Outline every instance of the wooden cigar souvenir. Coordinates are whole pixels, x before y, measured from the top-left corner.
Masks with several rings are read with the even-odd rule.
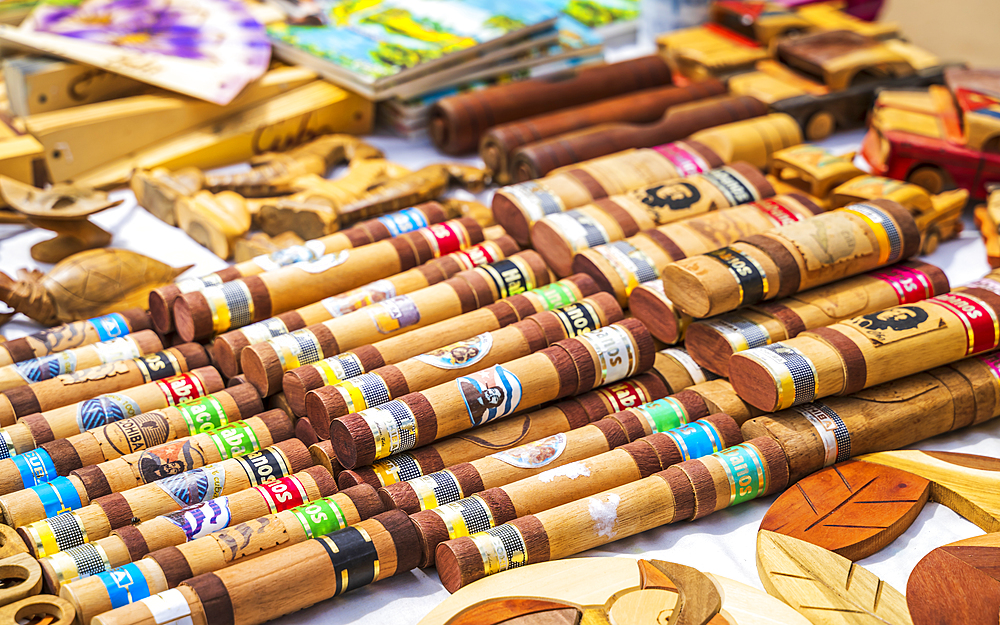
[[[0,367],[23,361],[38,358],[75,348],[119,338],[151,327],[150,317],[142,308],[133,308],[81,321],[76,321],[45,329],[24,337],[9,340],[0,344]]]
[[[245,348],[241,355],[241,366],[249,382],[255,385],[264,397],[280,390],[283,372],[322,360],[329,354],[337,354],[369,345],[482,308],[496,301],[548,284],[551,280],[551,274],[541,257],[534,251],[528,250],[503,260],[460,273],[444,282],[404,295],[400,295],[333,319]]]
[[[511,181],[512,172],[510,168],[512,152],[517,148],[549,138],[598,125],[616,122],[620,124],[651,124],[659,120],[670,107],[695,99],[725,93],[725,87],[719,81],[707,81],[687,87],[668,86],[645,89],[620,96],[607,98],[593,102],[494,126],[485,133],[479,145],[479,154],[492,174],[494,182],[505,184]],[[604,153],[629,148],[650,146],[647,142],[642,145],[628,145]]]
[[[653,364],[656,352],[651,338],[640,321],[627,320],[557,343],[553,346],[501,365],[497,365],[421,392],[411,393],[376,407],[338,418],[331,423],[331,439],[339,462],[346,468],[352,468],[430,443],[455,433],[477,427],[509,415],[517,410],[588,391],[648,370]]]
[[[17,419],[33,413],[44,412],[86,400],[101,394],[119,391],[151,382],[165,379],[209,364],[208,357],[203,346],[193,343],[187,343],[128,360],[114,362],[65,374],[27,386],[18,387],[0,394],[0,425],[9,426]]]
[[[991,622],[994,613],[1000,613],[1000,584],[996,578],[994,566],[1000,553],[1000,534],[992,533],[952,543],[935,549],[918,562],[908,578],[906,590],[906,602],[914,625],[930,625],[936,623],[947,625],[957,625],[967,623]]]
[[[753,97],[721,95],[725,91],[719,89],[720,83],[710,81],[707,89],[705,83],[694,83],[685,89],[699,93],[695,101],[676,105],[667,109],[661,118],[651,123],[641,124],[616,123],[599,125],[531,143],[515,150],[511,156],[512,179],[517,182],[539,178],[558,168],[631,148],[645,148],[679,140],[703,129],[765,115],[768,111],[766,105]]]
[[[488,128],[495,125],[576,105],[656,86],[671,84],[671,73],[665,62],[655,54],[618,63],[583,69],[576,74],[558,73],[547,77],[513,82],[485,89],[442,98],[432,108],[429,129],[431,137],[436,147],[447,154],[456,155],[474,151]]]
[[[228,331],[360,286],[372,280],[384,278],[409,269],[426,261],[482,242],[482,227],[470,217],[432,225],[399,237],[324,256],[310,263],[298,263],[256,276],[236,280],[183,295],[174,302],[174,323],[179,335],[186,340],[195,340]]]
[[[263,405],[255,389],[249,385],[241,385],[196,400],[159,410],[148,412],[72,436],[43,443],[37,448],[5,460],[0,460],[0,494],[7,494],[44,483],[75,470],[105,462],[180,438],[216,430],[229,424],[263,412]]]
[[[293,507],[281,506],[281,511],[223,528],[207,528],[191,540],[153,551],[141,559],[135,557],[132,564],[124,564],[114,571],[87,573],[89,562],[83,556],[88,551],[104,558],[99,543],[86,544],[43,560],[47,582],[57,589],[62,582],[62,593],[85,619],[135,602],[178,585],[192,577],[213,572],[272,551],[285,548],[353,526],[384,511],[373,489],[365,484],[332,495]],[[129,586],[129,593],[115,592],[119,585],[116,578],[119,571],[127,572],[139,584]],[[256,490],[264,497],[263,488],[277,483],[272,482],[239,494],[247,497]],[[178,513],[153,519],[159,522],[176,518]],[[78,578],[72,581],[68,578],[76,572]],[[302,473],[315,473],[314,467]]]
[[[690,324],[685,335],[685,346],[692,357],[703,367],[721,376],[729,377],[729,360],[732,354],[792,338],[807,330],[828,326],[855,316],[877,312],[891,306],[911,304],[948,292],[950,285],[943,271],[936,267],[919,261],[909,261],[812,289],[772,303],[765,303]]]
[[[669,523],[697,519],[729,506],[782,491],[788,484],[787,466],[780,447],[765,436],[701,458],[688,460],[645,478],[535,514],[528,515],[485,531],[443,542],[437,548],[434,561],[443,584],[451,593],[474,581],[511,568],[562,558]]]
[[[213,355],[225,375],[236,375],[240,370],[240,356],[245,347],[300,329],[339,317],[369,305],[400,295],[404,295],[441,282],[460,272],[501,260],[515,253],[520,249],[511,237],[505,235],[495,241],[488,241],[466,249],[453,252],[414,268],[337,295],[325,298],[317,302],[218,336],[213,344]]]
[[[314,427],[329,429],[333,419],[380,405],[399,396],[428,389],[478,371],[524,357],[564,339],[571,338],[621,320],[624,315],[611,294],[598,293],[579,302],[560,308],[535,314],[504,328],[453,343],[393,365],[387,365],[358,376],[308,392],[305,400],[307,413]]]
[[[225,569],[191,578],[179,586],[97,616],[92,621],[93,625],[120,625],[152,622],[170,615],[194,616],[205,625],[256,625],[416,567],[417,550],[415,533],[408,516],[400,511],[389,511],[333,533],[268,553]],[[275,581],[263,585],[262,580]]]
[[[546,216],[592,203],[596,200],[660,182],[666,182],[739,161],[746,161],[760,169],[767,166],[772,152],[801,142],[801,133],[797,124],[790,116],[779,114],[728,124],[697,133],[687,139],[649,148],[628,150],[555,170],[543,178],[500,188],[493,196],[492,205],[496,221],[522,245],[528,244],[531,225]],[[706,135],[714,147],[710,147],[693,138]]]
[[[448,344],[482,333],[491,332],[508,326],[536,313],[566,306],[598,292],[596,284],[587,276],[580,274],[506,298],[478,309],[434,323],[405,334],[324,359],[312,365],[304,365],[285,373],[281,383],[293,412],[301,417],[306,414],[305,396],[309,391],[337,383],[349,377],[354,377],[374,368],[394,364]]]
[[[738,426],[729,416],[720,413],[690,424],[671,428],[677,421],[659,423],[667,429],[609,450],[599,449],[604,446],[615,447],[607,438],[604,445],[591,443],[591,455],[542,471],[518,471],[525,477],[469,495],[469,491],[476,490],[477,472],[461,465],[449,471],[434,473],[405,484],[412,488],[406,493],[400,483],[378,491],[387,507],[395,506],[410,512],[421,543],[421,567],[433,565],[436,546],[445,541],[487,530],[520,517],[550,509],[646,477],[689,459],[703,457],[743,442]],[[619,430],[612,435],[624,440],[631,437],[624,431],[630,424],[635,434],[656,430],[657,426],[622,423],[639,417],[612,417],[567,434],[579,438],[602,425],[609,425],[601,431]],[[504,482],[514,476],[501,470],[494,476],[481,476],[482,482]],[[569,440],[563,454],[572,454]],[[543,439],[548,447],[553,443],[547,439]]]
[[[666,296],[684,312],[696,318],[704,318],[795,293],[909,258],[919,251],[920,234],[913,216],[899,204],[888,200],[875,200],[869,203],[859,203],[785,226],[773,232],[750,236],[727,247],[705,254],[680,260],[665,267],[662,273]]]

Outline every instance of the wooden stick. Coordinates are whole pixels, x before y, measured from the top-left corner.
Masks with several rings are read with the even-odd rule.
[[[527,245],[532,224],[546,216],[592,203],[596,200],[655,183],[670,181],[737,161],[746,161],[761,169],[765,167],[773,151],[801,143],[802,139],[798,124],[789,115],[773,114],[699,132],[688,139],[650,148],[627,150],[556,170],[542,178],[501,188],[493,195],[492,206],[497,222],[522,245]],[[713,147],[694,139],[704,135]]]
[[[387,365],[358,376],[316,389],[306,394],[307,413],[314,427],[330,429],[331,420],[383,404],[399,396],[421,391],[455,380],[467,374],[524,357],[564,339],[571,338],[621,320],[624,314],[612,296],[606,293],[598,293],[579,302],[557,309],[534,314],[510,326],[444,346],[394,365]]]
[[[363,309],[244,349],[241,355],[241,366],[247,378],[265,397],[279,390],[284,371],[322,360],[328,354],[337,354],[386,339],[484,307],[496,301],[549,283],[551,279],[549,270],[539,255],[532,251],[525,251],[504,260],[458,274],[442,283],[374,304]]]
[[[446,383],[418,393],[412,393],[377,407],[339,418],[331,424],[331,439],[338,459],[344,467],[351,468],[429,443],[454,433],[476,427],[511,414],[520,406],[528,407],[587,391],[647,370],[652,366],[656,354],[652,339],[639,321],[628,319],[616,324],[564,341],[528,356],[460,378],[455,384]]]
[[[696,318],[704,318],[763,301],[789,295],[911,257],[919,251],[920,233],[910,212],[897,203],[889,200],[874,200],[870,203],[856,204],[786,226],[777,231],[751,236],[732,245],[707,254],[676,261],[663,269],[665,295],[684,312]]]
[[[213,344],[213,354],[224,374],[230,376],[240,373],[240,356],[245,347],[300,329],[339,317],[364,307],[396,296],[410,293],[446,280],[461,272],[506,258],[520,249],[510,236],[504,236],[498,240],[485,242],[467,249],[456,251],[385,279],[381,279],[341,294],[325,298],[317,302],[218,336]]]
[[[127,361],[119,361],[62,375],[35,384],[15,388],[0,394],[0,426],[11,426],[16,419],[34,413],[47,411],[83,401],[101,394],[123,390],[153,381],[160,380],[210,364],[203,346],[193,343],[186,343]]]
[[[437,548],[435,557],[437,570],[446,589],[453,592],[477,579],[514,567],[562,558],[669,523],[696,519],[728,506],[782,491],[788,485],[788,469],[780,447],[769,438],[761,437],[702,458],[691,459],[637,481],[500,525],[487,531],[443,542]]]
[[[4,342],[0,346],[0,366],[7,366],[14,363],[36,358],[40,358],[66,350],[109,340],[150,328],[150,318],[146,312],[138,308],[132,308],[127,310],[82,321],[73,322],[42,330],[33,334]]]
[[[478,309],[428,325],[408,333],[324,359],[314,364],[301,366],[285,373],[281,383],[294,413],[303,417],[307,411],[305,402],[306,392],[342,381],[346,377],[353,377],[382,366],[394,364],[447,344],[486,332],[498,330],[537,312],[561,307],[578,301],[599,291],[594,281],[584,275],[576,275],[554,283],[511,296]],[[329,433],[321,428],[319,435],[326,437]]]
[[[733,353],[790,339],[808,330],[828,326],[852,317],[876,312],[892,306],[901,306],[937,296],[951,289],[943,270],[919,261],[910,261],[838,281],[828,286],[815,288],[773,303],[766,303],[690,324],[684,342],[692,357],[703,367],[723,377],[729,377],[729,360]]]

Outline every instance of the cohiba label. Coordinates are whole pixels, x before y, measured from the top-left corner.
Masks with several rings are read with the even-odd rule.
[[[756,448],[748,444],[740,444],[713,454],[724,467],[730,486],[729,506],[756,498],[767,490],[767,477],[763,459]]]
[[[563,212],[566,208],[560,197],[549,191],[536,180],[505,186],[501,191],[512,198],[528,218],[529,223],[533,223],[542,219],[547,215]]]
[[[590,344],[597,354],[601,365],[601,378],[597,385],[619,381],[634,374],[638,363],[631,337],[626,330],[619,326],[611,325],[582,335],[578,338]]]
[[[713,329],[727,341],[734,352],[738,352],[754,348],[766,346],[770,343],[770,336],[764,327],[747,319],[738,313],[731,313],[698,322]]]
[[[740,305],[751,305],[762,301],[769,291],[769,285],[765,272],[757,261],[730,248],[723,248],[706,253],[705,256],[712,258],[723,264],[738,283]]]
[[[476,495],[432,509],[434,513],[439,514],[447,529],[450,540],[456,538],[486,531],[495,526],[495,520],[486,502],[480,497]]]
[[[487,576],[527,564],[527,547],[523,536],[514,525],[504,524],[470,536],[481,555],[484,569]]]
[[[493,345],[493,338],[491,333],[487,332],[468,339],[462,340],[414,357],[417,361],[442,369],[462,369],[476,364],[488,355]]]
[[[314,538],[328,534],[347,527],[348,523],[341,507],[331,497],[327,497],[307,504],[301,505],[293,509],[293,514],[300,523],[308,538]]]
[[[417,427],[416,418],[406,404],[398,400],[394,400],[374,408],[370,408],[358,413],[370,427],[375,443],[375,459],[382,459],[397,452],[412,449],[416,445]]]
[[[824,467],[848,460],[851,456],[851,443],[850,434],[845,424],[839,415],[825,404],[819,401],[790,408],[806,418],[816,431],[825,448]]]
[[[461,394],[472,426],[478,426],[514,413],[519,405],[522,395],[522,386],[520,380],[510,371],[499,365],[457,379],[456,383]]]
[[[520,446],[494,453],[491,457],[514,467],[528,469],[535,469],[543,467],[555,461],[563,452],[567,444],[567,438],[565,433],[559,433]]]
[[[814,365],[797,349],[779,342],[767,346],[745,351],[744,355],[756,361],[769,372],[774,382],[777,393],[776,411],[795,405],[811,402],[815,399],[817,375]]]

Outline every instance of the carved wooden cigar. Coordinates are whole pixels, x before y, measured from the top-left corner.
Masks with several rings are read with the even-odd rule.
[[[429,131],[435,146],[446,154],[457,155],[474,151],[488,128],[503,123],[639,90],[671,83],[671,73],[665,62],[655,54],[618,63],[583,69],[574,75],[563,73],[547,77],[508,83],[477,91],[442,98],[431,109]]]
[[[220,271],[197,278],[188,278],[150,292],[149,313],[157,330],[163,334],[173,330],[173,307],[175,300],[185,293],[201,291],[208,287],[217,286],[230,281],[259,274],[299,262],[313,262],[325,255],[363,246],[394,237],[452,218],[460,216],[457,203],[445,202],[429,202],[362,222],[354,226],[331,235],[308,241],[302,245],[296,245],[228,267]]]
[[[571,338],[621,320],[624,316],[614,297],[606,293],[598,293],[590,297],[562,308],[534,314],[510,326],[450,344],[399,363],[378,368],[362,375],[311,391],[306,394],[307,413],[314,428],[329,428],[333,419],[380,405],[405,394],[421,391],[451,381],[468,374],[524,357],[564,339]]]
[[[959,360],[968,356],[993,350],[1000,345],[1000,296],[979,287],[956,292],[946,293],[927,300],[893,307],[853,318],[824,328],[813,329],[788,340],[733,354],[729,366],[734,389],[749,403],[769,413],[833,395],[847,395],[875,385]]]
[[[450,343],[481,333],[495,331],[539,312],[566,306],[598,292],[596,284],[587,275],[579,274],[554,283],[511,296],[489,305],[418,329],[411,332],[324,359],[314,364],[299,367],[284,374],[282,388],[295,415],[306,415],[305,396],[308,391],[337,383],[347,378],[362,374],[372,369],[397,363]],[[318,434],[324,437],[329,433],[321,430]]]
[[[247,378],[265,397],[279,390],[284,372],[321,360],[329,354],[339,354],[454,317],[488,305],[496,301],[550,283],[551,275],[543,260],[535,251],[528,250],[501,261],[460,273],[442,283],[377,303],[346,315],[245,348],[241,355],[241,364]]]
[[[293,432],[287,416],[273,411],[232,423],[216,432],[198,434],[168,443],[152,446],[115,459],[69,471],[69,476],[60,476],[25,489],[0,496],[0,509],[11,526],[17,527],[36,520],[50,517],[64,510],[73,510],[92,503],[94,499],[112,493],[123,492],[132,488],[231,457],[254,451],[291,436]]]
[[[296,439],[288,439],[256,452],[229,459],[194,470],[176,475],[169,479],[140,486],[124,492],[101,497],[84,507],[20,527],[18,531],[35,557],[39,558],[108,536],[112,530],[176,511],[221,495],[228,495],[306,469],[310,464],[309,454],[304,445]]]
[[[970,358],[843,397],[831,397],[749,420],[742,427],[744,435],[770,436],[783,448],[788,458],[791,479],[796,480],[830,465],[864,454],[898,449],[943,433],[978,424],[1000,416],[1000,354],[989,354]]]
[[[653,365],[656,351],[651,338],[641,322],[627,319],[610,326],[564,341],[528,356],[472,374],[418,393],[412,393],[377,407],[336,419],[331,425],[331,439],[338,459],[345,469],[367,464],[395,453],[422,446],[446,436],[482,425],[509,415],[517,410],[588,391],[647,370]]]
[[[15,388],[0,394],[0,426],[9,426],[18,418],[40,412],[44,412],[86,400],[101,394],[115,392],[177,375],[210,364],[204,347],[194,343],[186,343],[127,361],[119,361],[62,375],[35,384]]]
[[[704,100],[700,99],[668,108],[660,119],[647,124],[609,123],[534,142],[516,149],[511,156],[511,173],[514,181],[521,182],[541,177],[557,168],[632,148],[645,148],[679,140],[703,129],[765,115],[768,111],[767,105],[753,97],[724,95],[714,89],[703,89],[700,83],[695,83],[686,89],[697,89]]]
[[[687,87],[666,86],[646,89],[620,96],[607,98],[593,102],[494,126],[485,133],[479,145],[480,156],[492,173],[494,182],[506,185],[511,179],[511,154],[515,149],[548,138],[610,122],[648,124],[658,121],[670,107],[696,99],[725,93],[725,85],[713,79]],[[641,145],[627,145],[612,151],[634,147],[644,147],[651,144],[645,143]]]
[[[131,308],[123,311],[48,328],[27,336],[9,340],[0,344],[0,366],[6,366],[18,362],[43,357],[70,349],[106,341],[150,328],[151,322],[149,315],[141,308]]]
[[[515,253],[520,249],[511,237],[505,235],[499,240],[485,242],[465,250],[456,251],[385,279],[381,279],[345,293],[325,298],[317,302],[218,336],[213,343],[213,356],[225,375],[231,376],[240,373],[240,355],[245,347],[312,325],[336,318],[367,306],[396,296],[410,293],[446,280],[460,272],[501,260]]]
[[[78,557],[79,562],[70,562],[64,557],[70,553],[89,551],[92,545],[86,544],[42,561],[44,582],[58,588],[52,580],[73,575],[75,569],[81,579],[64,584],[60,593],[73,603],[80,618],[84,620],[177,586],[192,577],[220,570],[236,563],[332,533],[356,524],[385,511],[373,488],[362,485],[274,514],[270,514],[206,534],[187,542],[154,551],[132,564],[125,564],[119,569],[140,583],[130,585],[128,593],[120,592],[116,572],[105,572],[82,576],[91,561]],[[105,555],[95,545],[91,553],[103,563]]]
[[[782,491],[788,485],[788,467],[781,447],[770,438],[760,437],[705,457],[688,460],[645,478],[535,514],[524,516],[486,531],[444,542],[437,547],[434,561],[443,584],[451,593],[476,580],[514,567],[562,558],[669,523],[697,519],[729,506]]]
[[[684,461],[705,456],[743,442],[739,427],[728,415],[720,413],[689,424],[643,437],[610,450],[593,455],[468,496],[413,513],[411,518],[420,539],[422,552],[420,566],[433,566],[436,547],[443,542],[496,527],[531,513],[537,513],[644,478]],[[618,424],[619,433],[612,435],[621,439],[626,428],[642,431],[637,424],[625,424],[640,418],[630,414],[626,422]],[[438,489],[424,488],[421,494],[432,504]],[[614,419],[608,418],[589,428],[610,423]],[[388,505],[384,491],[380,491],[383,501]]]
[[[494,194],[492,204],[495,219],[519,244],[528,245],[531,225],[545,216],[592,203],[596,200],[659,182],[666,182],[738,161],[745,161],[761,169],[769,164],[770,153],[802,142],[799,125],[787,114],[774,114],[702,131],[685,140],[650,148],[628,150],[559,169],[540,179],[503,187]],[[695,139],[705,134],[714,147],[710,147]]]
[[[298,263],[256,276],[251,276],[183,295],[174,302],[174,321],[178,334],[186,340],[202,339],[298,308],[319,300],[410,269],[429,260],[483,242],[482,228],[473,218],[462,218],[428,226],[399,237],[324,256],[312,263]]]
[[[759,170],[745,163],[737,163],[672,181],[645,186],[627,193],[608,197],[589,205],[545,217],[532,226],[532,243],[557,275],[565,275],[571,271],[574,255],[590,248],[621,240],[672,222],[687,221],[710,212],[757,201],[774,195],[774,190]],[[678,253],[678,249],[670,248],[666,252]]]
[[[947,292],[950,288],[947,278],[939,268],[919,261],[910,261],[842,280],[829,285],[815,288],[772,303],[765,303],[690,324],[684,342],[691,356],[703,367],[723,377],[729,376],[729,360],[733,353],[767,345],[792,338],[807,330],[823,327],[856,316],[879,311],[891,306],[911,304]]]
[[[705,318],[771,299],[779,298],[909,258],[919,251],[920,234],[913,216],[904,207],[890,200],[875,200],[869,203],[859,203],[783,227],[777,231],[750,236],[730,246],[701,255],[680,260],[665,267],[662,274],[666,296],[684,312],[696,318]]]
[[[228,390],[223,390],[198,400],[161,410],[148,412],[73,436],[44,443],[37,449],[0,461],[0,494],[7,494],[44,483],[77,469],[104,462],[179,438],[216,430],[229,424],[255,415],[264,410],[258,393],[249,385],[241,385]]]

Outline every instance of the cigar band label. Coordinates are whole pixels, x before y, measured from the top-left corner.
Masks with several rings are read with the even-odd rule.
[[[997,383],[1000,383],[1000,354],[988,354],[977,358],[987,366]]]
[[[292,475],[254,487],[264,500],[273,514],[302,505],[310,499],[305,488],[298,478]]]
[[[182,368],[173,353],[169,351],[163,351],[141,356],[132,360],[140,371],[146,383],[156,381],[175,376],[181,372]]]
[[[175,284],[181,295],[193,292],[201,292],[210,287],[218,286],[225,283],[217,274],[213,273],[200,278],[189,278],[178,281]]]
[[[520,404],[523,390],[520,380],[510,371],[498,364],[490,368],[457,379],[456,383],[466,408],[472,426],[475,427],[512,414]]]
[[[112,362],[123,360],[131,360],[143,354],[131,335],[94,344],[94,348],[102,364]]]
[[[39,448],[15,456],[12,459],[19,473],[23,483],[23,488],[29,488],[46,483],[58,476],[56,469],[49,453],[43,449]]]
[[[226,477],[225,469],[219,462],[181,473],[153,482],[159,488],[171,497],[181,508],[204,502],[220,496],[224,493]]]
[[[493,336],[489,331],[468,339],[459,341],[414,357],[414,359],[440,369],[460,369],[475,365],[488,355],[493,345]]]
[[[658,279],[660,275],[659,271],[646,253],[625,241],[618,241],[593,248],[595,252],[601,255],[610,265],[625,285],[625,294],[629,296],[634,288],[640,284]]]
[[[251,292],[246,284],[240,280],[235,280],[219,285],[206,288],[202,293],[210,309],[214,333],[219,334],[234,328],[239,328],[250,324],[253,320],[254,305]]]
[[[669,356],[684,367],[695,385],[707,381],[706,371],[698,365],[685,349],[681,348],[668,348],[660,351],[660,353]]]
[[[873,272],[869,275],[886,283],[895,291],[898,305],[915,303],[930,298],[934,295],[932,285],[926,274],[917,270],[903,266],[892,266]]]
[[[530,224],[540,220],[547,215],[559,213],[565,211],[565,206],[561,198],[551,192],[536,181],[529,181],[507,186],[500,190],[508,195],[527,217]]]
[[[767,490],[767,476],[764,461],[759,451],[750,444],[740,444],[713,454],[724,467],[730,486],[730,506],[756,498]]]
[[[779,198],[768,198],[752,202],[751,205],[758,209],[762,213],[777,227],[788,225],[800,221],[805,217],[785,206]]]
[[[727,200],[729,206],[735,206],[755,201],[760,200],[760,194],[753,184],[748,181],[745,177],[736,170],[727,166],[715,169],[711,169],[700,174],[701,177],[715,186]]]
[[[138,402],[122,394],[114,393],[108,393],[82,402],[78,405],[76,418],[79,431],[83,432],[139,415],[143,412]]]
[[[871,204],[857,203],[841,209],[859,216],[869,227],[873,233],[879,245],[879,256],[878,265],[896,262],[900,258],[902,251],[902,237],[894,221],[881,209]]]
[[[365,308],[379,333],[384,334],[390,334],[404,328],[417,324],[420,320],[420,312],[416,305],[408,295],[401,295],[372,305]]]
[[[232,519],[229,498],[222,496],[161,516],[183,531],[188,542],[228,527]]]
[[[192,625],[191,609],[184,595],[176,588],[172,588],[165,591],[138,600],[145,604],[153,617],[155,625]]]
[[[112,609],[122,607],[149,597],[151,593],[147,582],[142,572],[135,563],[129,563],[125,565],[103,573],[99,573],[96,577],[101,580],[107,591]]]
[[[506,450],[494,453],[490,457],[517,468],[532,469],[544,467],[556,460],[565,450],[567,443],[566,433],[559,433]]]
[[[376,218],[389,232],[391,238],[428,226],[428,222],[426,216],[418,209],[414,207],[391,213]]]
[[[127,335],[131,332],[127,321],[119,312],[106,315],[86,320],[95,330],[101,342],[107,341]]]
[[[110,562],[105,550],[101,545],[90,543],[85,543],[48,556],[51,565],[60,584],[65,584],[75,580],[103,573],[111,569]]]
[[[526,543],[520,531],[515,526],[508,524],[504,524],[470,536],[480,553],[484,567],[484,571],[487,576],[527,564],[527,550]]]
[[[27,526],[28,532],[35,544],[39,559],[47,556],[90,542],[82,521],[75,512],[66,512],[31,524]]]
[[[342,264],[348,260],[350,253],[348,250],[343,250],[333,253],[324,255],[314,261],[297,263],[292,267],[310,274],[319,274],[330,270]]]
[[[572,252],[577,252],[604,244],[609,243],[611,238],[602,224],[581,210],[574,209],[563,213],[554,214],[545,218],[553,227],[553,229],[560,233],[569,245]]]
[[[641,386],[628,381],[625,381],[595,390],[594,392],[605,399],[611,407],[609,414],[621,411],[638,406],[651,400],[648,394]]]
[[[213,396],[209,396],[176,407],[187,424],[189,435],[193,435],[218,430],[229,424],[225,410],[220,401]]]
[[[777,393],[776,411],[795,405],[811,402],[815,399],[815,390],[817,379],[817,374],[813,363],[795,348],[779,342],[745,352],[744,355],[751,358],[766,369],[773,379]]]
[[[210,438],[223,460],[260,450],[261,446],[256,434],[246,422],[241,420],[228,425],[211,434]]]
[[[278,358],[284,372],[298,367],[317,362],[323,359],[324,355],[318,339],[313,332],[306,328],[302,328],[291,333],[271,338],[269,342]]]
[[[350,413],[355,413],[387,403],[392,399],[390,392],[384,380],[377,373],[367,373],[333,385],[343,398]]]
[[[495,262],[503,258],[504,254],[497,244],[492,241],[487,241],[465,250],[461,250],[451,253],[449,256],[457,261],[462,268],[466,270]]]
[[[343,381],[349,380],[365,373],[365,370],[359,358],[354,353],[347,353],[336,356],[326,358],[314,364],[315,369],[317,370],[324,382],[324,386],[331,386]]]
[[[339,531],[316,539],[326,551],[334,568],[335,588],[335,596],[369,584],[378,578],[380,565],[377,551],[370,536],[364,529],[356,527],[348,527]]]
[[[720,433],[712,423],[702,420],[698,420],[664,432],[677,446],[684,461],[708,456],[725,448],[725,444]]]
[[[689,417],[684,406],[676,398],[669,397],[642,404],[632,410],[637,413],[645,419],[650,427],[651,433],[662,433],[679,427],[689,422]]]
[[[396,295],[395,285],[390,280],[379,280],[340,295],[324,298],[321,303],[333,319],[378,302],[384,301]]]
[[[1000,295],[1000,283],[988,278],[980,278],[963,286],[967,289],[976,288],[986,290],[998,295]]]
[[[302,263],[312,262],[322,257],[327,252],[324,244],[317,240],[310,240],[301,245],[295,245],[264,255],[256,256],[251,260],[265,271],[273,271],[285,266]]]
[[[15,372],[28,384],[50,379],[63,374],[72,372],[76,370],[77,362],[76,354],[71,351],[65,351],[20,362],[12,365]]]
[[[419,230],[419,234],[427,241],[432,250],[433,257],[437,258],[466,248],[469,244],[469,236],[460,222],[453,220],[441,223],[433,224]]]
[[[102,432],[97,438],[98,443],[102,448],[107,444],[119,457],[137,451],[151,448],[166,442],[170,428],[169,421],[163,411],[148,411],[136,417],[107,425],[102,427]]]
[[[596,330],[602,326],[602,322],[595,308],[589,302],[578,302],[556,310],[551,311],[561,323],[567,338],[572,338]]]
[[[824,446],[825,452],[824,467],[849,460],[851,456],[851,439],[847,426],[839,415],[824,403],[819,401],[790,408],[797,412],[807,419],[816,431]]]
[[[966,355],[971,355],[994,349],[1000,344],[1000,324],[993,308],[979,298],[963,293],[945,293],[927,301],[946,309],[958,317],[965,328],[967,337],[967,346]]]
[[[503,259],[480,268],[494,285],[498,294],[498,299],[504,299],[535,288],[532,272],[520,257],[514,257],[507,259]]]
[[[435,509],[439,506],[457,501],[464,497],[461,486],[453,473],[447,470],[443,470],[419,477],[408,482],[420,502],[421,510]]]
[[[598,386],[624,379],[634,374],[638,363],[632,339],[628,332],[619,325],[611,325],[582,335],[576,338],[590,344],[597,353],[601,367],[601,377]]]
[[[279,448],[269,447],[237,458],[237,462],[243,469],[250,483],[254,485],[260,485],[277,480],[290,474],[291,470],[290,464]]]
[[[486,531],[494,527],[495,520],[486,502],[480,497],[476,495],[472,496],[450,503],[432,509],[442,520],[447,528],[449,539],[453,539]]]
[[[387,457],[399,451],[405,451],[415,447],[417,434],[417,422],[415,416],[406,404],[398,400],[394,400],[373,408],[366,409],[359,414],[369,426],[375,442],[375,458],[379,459]]]
[[[280,318],[274,317],[262,321],[253,323],[244,327],[240,331],[244,337],[251,345],[268,341],[276,337],[288,334],[289,332],[286,325]]]
[[[8,459],[17,455],[17,451],[11,437],[9,432],[4,429],[0,428],[0,460]]]
[[[416,459],[409,454],[401,453],[374,463],[370,466],[383,487],[388,485],[417,478],[423,475],[423,471]]]
[[[551,284],[533,289],[529,292],[538,297],[542,304],[543,310],[549,311],[554,309],[561,308],[578,300],[576,295],[573,290],[561,281],[559,281]]]
[[[331,497],[327,497],[305,504],[297,506],[293,510],[294,515],[301,525],[308,538],[314,538],[334,532],[349,526],[342,508]]]
[[[739,299],[740,305],[752,305],[762,301],[769,291],[768,279],[764,270],[757,261],[730,248],[723,248],[706,253],[705,256],[716,260],[724,265],[736,281],[739,292]]]
[[[699,323],[714,330],[728,342],[734,353],[770,344],[770,336],[764,327],[747,319],[738,313],[733,313],[710,319],[703,320]]]
[[[711,167],[698,153],[684,148],[682,142],[674,142],[653,147],[651,149],[663,156],[666,160],[672,164],[680,177],[684,177],[708,171]]]
[[[199,377],[191,373],[184,373],[164,380],[157,381],[156,385],[163,394],[168,406],[175,406],[202,397],[206,395],[206,388]]]
[[[48,482],[32,487],[42,504],[47,518],[53,517],[83,507],[80,497],[71,480],[67,477],[57,476]]]

